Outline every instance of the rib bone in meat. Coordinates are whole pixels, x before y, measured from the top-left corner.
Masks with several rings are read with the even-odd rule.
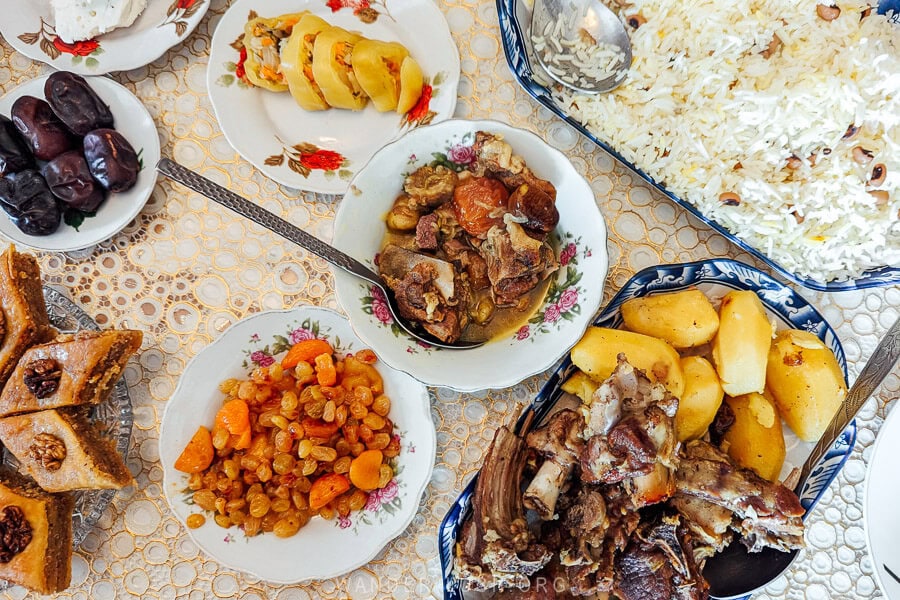
[[[524,440],[504,426],[499,428],[489,449],[475,488],[471,524],[466,524],[460,541],[457,545],[456,570],[457,577],[477,589],[485,589],[492,586],[523,587],[528,585],[528,578],[547,564],[551,557],[550,551],[536,541],[526,522],[521,491],[522,472],[525,466],[527,450]]]

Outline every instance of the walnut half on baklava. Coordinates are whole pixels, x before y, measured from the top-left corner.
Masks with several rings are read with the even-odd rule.
[[[63,590],[69,586],[71,577],[73,497],[69,494],[51,494],[42,490],[32,482],[4,468],[0,475],[0,527],[4,534],[0,538],[0,578],[36,591],[42,594],[49,594]]]
[[[0,386],[6,381],[15,368],[18,360],[30,345],[49,341],[57,333],[50,324],[43,295],[40,268],[34,256],[16,252],[15,247],[11,245],[0,257],[0,308],[2,312],[0,326]]]
[[[5,416],[67,406],[98,404],[108,397],[120,377],[129,358],[139,349],[142,339],[142,332],[133,330],[110,330],[101,332],[87,331],[59,336],[52,342],[32,347],[25,352],[0,395],[0,416]]]
[[[132,483],[133,479],[122,459],[111,442],[102,436],[78,409],[47,410],[0,419],[0,440],[19,462],[22,470],[32,477],[45,491],[58,492],[82,489],[119,489]]]

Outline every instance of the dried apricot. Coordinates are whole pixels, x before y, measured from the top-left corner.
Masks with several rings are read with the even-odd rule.
[[[352,460],[349,472],[350,481],[358,488],[365,491],[369,491],[378,488],[380,473],[380,469],[383,458],[383,453],[379,450],[366,450]]]
[[[222,408],[217,413],[215,419],[215,425],[219,426],[225,429],[232,435],[241,435],[250,427],[249,416],[249,407],[247,403],[240,399],[233,399],[223,404]]]
[[[329,355],[333,354],[333,350],[331,346],[327,341],[319,339],[303,340],[293,345],[282,360],[281,367],[285,369],[293,368],[301,362],[305,362],[310,363],[320,355],[325,354]]]
[[[207,428],[200,426],[174,464],[174,469],[187,473],[197,473],[209,467],[213,460],[215,453],[210,432]]]
[[[326,506],[330,502],[342,494],[350,489],[350,481],[343,475],[335,473],[330,473],[321,476],[313,482],[312,486],[309,493],[309,505],[311,510],[318,510]]]

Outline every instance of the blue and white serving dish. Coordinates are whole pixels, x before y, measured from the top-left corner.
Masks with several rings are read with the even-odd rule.
[[[789,280],[809,288],[822,291],[842,291],[900,284],[900,267],[887,266],[868,270],[856,279],[837,280],[826,282],[802,276],[787,269],[722,225],[704,214],[688,201],[677,196],[666,188],[664,182],[658,182],[621,155],[609,142],[598,137],[573,117],[554,99],[550,89],[535,77],[531,64],[529,30],[531,11],[523,0],[496,0],[500,27],[500,34],[507,62],[514,76],[523,89],[538,102],[573,127],[590,140],[624,164],[661,193],[733,243],[765,263],[775,271]],[[884,14],[893,11],[893,21],[900,24],[900,0],[881,0],[878,4],[878,12]]]
[[[698,262],[650,267],[633,276],[606,306],[594,322],[598,326],[618,328],[622,323],[619,307],[628,299],[696,287],[713,299],[721,298],[730,290],[754,290],[778,328],[802,329],[817,335],[834,353],[846,377],[846,359],[837,335],[819,312],[796,292],[768,275],[746,264],[728,259],[712,259]],[[464,599],[462,587],[452,574],[456,540],[462,523],[469,513],[477,475],[468,484],[450,508],[439,529],[439,548],[441,560],[445,600],[460,600]],[[813,470],[800,495],[801,504],[808,516],[845,463],[855,443],[857,430],[855,420],[844,431],[832,448]],[[534,423],[541,423],[564,393],[560,386],[576,368],[567,357],[551,376],[533,401]],[[785,427],[787,455],[782,476],[793,467],[800,467],[812,450],[814,444],[801,442]]]

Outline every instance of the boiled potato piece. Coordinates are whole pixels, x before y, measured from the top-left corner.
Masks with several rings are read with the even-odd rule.
[[[281,68],[291,95],[300,107],[308,111],[324,110],[330,108],[315,80],[312,69],[314,43],[320,32],[331,27],[328,23],[316,15],[306,14],[295,25],[287,42],[281,50]]]
[[[421,69],[417,62],[410,56],[405,58],[401,66],[400,75],[400,92],[396,112],[399,114],[405,114],[414,107],[421,96],[424,84],[424,77]]]
[[[769,319],[758,296],[751,290],[731,291],[723,298],[719,315],[719,328],[712,345],[712,357],[723,388],[727,395],[736,396],[753,392],[762,393],[765,387],[767,359],[774,331],[773,323]]]
[[[629,299],[620,306],[621,314],[626,326],[629,330],[665,340],[677,349],[696,347],[712,340],[719,326],[719,317],[711,303],[704,293],[696,289],[667,293]]]
[[[785,330],[778,333],[769,351],[766,378],[767,384],[785,421],[800,439],[811,442],[819,439],[847,394],[847,388],[842,371],[832,351],[814,334],[799,330]]]
[[[728,455],[740,466],[751,469],[766,480],[776,481],[780,474],[786,453],[781,421],[775,404],[768,396],[755,392],[735,397],[726,397],[725,401],[734,413],[735,421],[725,434],[723,445],[727,444]]]
[[[355,110],[362,110],[369,100],[359,84],[352,69],[352,54],[354,45],[360,40],[361,36],[338,27],[333,26],[320,32],[314,41],[312,68],[314,78],[319,86],[326,101],[331,107]]]
[[[611,375],[617,364],[617,354],[623,353],[630,364],[646,372],[650,380],[662,383],[673,395],[680,398],[684,390],[684,380],[679,355],[668,343],[660,339],[628,331],[597,327],[589,327],[582,339],[571,349],[571,359],[576,366],[597,381],[603,381]]]
[[[353,50],[352,58],[353,70],[363,90],[371,99],[376,108],[380,112],[395,110],[398,104],[401,84],[400,77],[401,67],[405,58],[409,56],[408,50],[401,43],[363,39],[356,43]]]
[[[708,360],[698,356],[690,356],[681,358],[681,364],[685,382],[684,391],[680,399],[675,419],[676,435],[681,442],[702,437],[708,429],[714,419],[723,399],[723,391],[715,370]]]
[[[561,387],[566,392],[578,396],[584,403],[589,404],[594,393],[600,384],[582,371],[577,371],[567,379]]]

